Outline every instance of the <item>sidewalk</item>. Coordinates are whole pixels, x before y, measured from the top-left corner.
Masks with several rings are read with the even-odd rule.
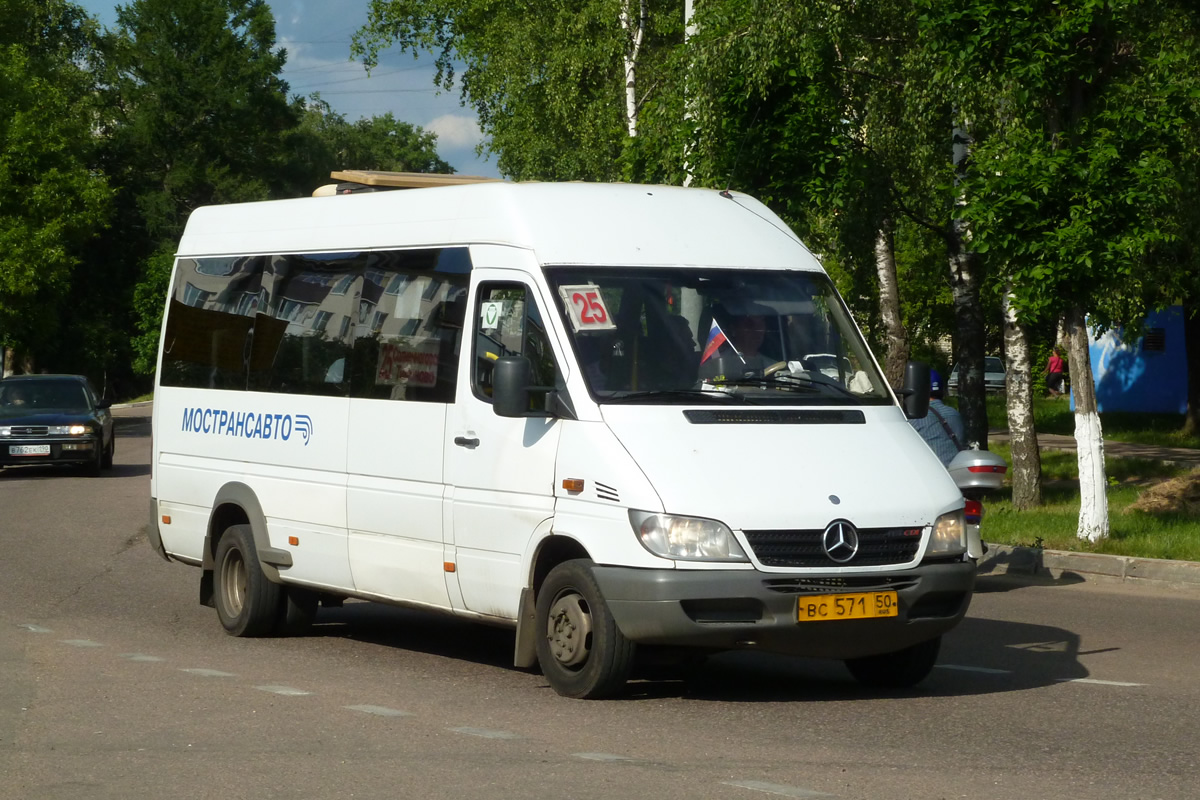
[[[1174,448],[1106,440],[1104,446],[1106,455],[1121,458],[1137,458],[1196,468],[1200,466],[1200,450],[1184,448]],[[1038,438],[1039,449],[1076,452],[1076,442],[1074,436],[1039,433]],[[1010,440],[1008,429],[997,429],[988,432],[989,442],[994,442],[1008,444]]]

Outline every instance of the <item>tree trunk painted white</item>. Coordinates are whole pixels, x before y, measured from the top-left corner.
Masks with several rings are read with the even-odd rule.
[[[896,267],[893,230],[891,220],[884,219],[876,236],[875,253],[880,295],[879,303],[881,320],[885,331],[887,346],[884,368],[886,377],[891,385],[900,386],[903,382],[905,366],[909,357],[909,341],[902,321]]]
[[[1041,464],[1033,413],[1032,368],[1027,336],[1012,304],[1011,288],[1002,298],[1006,370],[1006,405],[1012,457],[1012,504],[1018,510],[1026,510],[1041,505]]]
[[[1090,361],[1088,338],[1085,315],[1082,309],[1074,308],[1067,314],[1066,329],[1069,370],[1075,402],[1075,432],[1081,501],[1077,537],[1093,542],[1108,538],[1109,525],[1103,440]]]
[[[635,21],[632,8],[634,0],[623,0],[620,16],[620,23],[627,36],[624,58],[626,118],[629,137],[637,137],[638,109],[636,90],[636,75],[641,46],[644,40],[648,14],[647,0],[638,0],[638,14]]]

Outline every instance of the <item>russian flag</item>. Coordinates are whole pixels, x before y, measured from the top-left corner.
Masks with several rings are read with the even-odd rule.
[[[728,339],[715,319],[711,323],[710,330],[700,363],[703,363],[713,356],[722,344],[726,343]]]

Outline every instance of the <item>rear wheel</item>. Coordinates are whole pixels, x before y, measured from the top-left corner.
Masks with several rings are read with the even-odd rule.
[[[593,699],[617,695],[623,690],[634,663],[635,645],[621,634],[593,576],[591,561],[573,560],[560,564],[549,573],[539,592],[536,604],[537,648],[538,660],[544,675],[558,694],[569,697]]]
[[[939,636],[896,652],[854,659],[849,659],[844,662],[856,680],[863,685],[880,688],[910,688],[928,676],[935,664],[940,647],[941,637]]]
[[[219,619],[227,632],[235,636],[254,637],[270,635],[275,629],[282,599],[280,586],[268,580],[263,573],[258,560],[250,527],[243,524],[229,527],[221,537],[215,553],[215,604]]]

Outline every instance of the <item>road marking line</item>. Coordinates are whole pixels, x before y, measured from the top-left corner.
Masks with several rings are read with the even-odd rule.
[[[120,655],[120,657],[137,662],[161,662],[166,660],[164,658],[155,656],[137,653],[125,653]]]
[[[521,737],[513,733],[506,731],[469,727],[449,728],[453,732],[486,738],[501,739],[516,739]]]
[[[53,633],[53,630],[34,624],[25,623],[27,624],[20,624],[18,627],[24,628],[33,633]]]
[[[393,717],[402,717],[413,716],[412,712],[400,710],[374,705],[355,705],[351,706],[346,706],[347,709],[375,715]]]
[[[1109,686],[1126,687],[1136,687],[1145,686],[1146,684],[1140,683],[1111,681],[1083,678],[1069,679],[1059,678],[1057,682],[1070,682]]]
[[[286,696],[305,696],[313,693],[287,686],[277,685],[267,685],[265,686],[257,686],[253,688],[268,692]]]
[[[574,753],[573,756],[581,759],[605,762],[610,762],[633,761],[630,757],[620,755],[604,753]]]
[[[725,785],[748,789],[787,797],[800,798],[833,797],[833,795],[803,788],[757,781],[726,781]]]
[[[72,646],[97,648],[105,646],[102,644],[91,640],[83,639],[72,639],[70,640],[60,640],[61,642]]]
[[[973,672],[988,674],[1012,674],[1012,671],[1006,670],[962,665],[946,664],[936,664],[937,668],[947,669],[960,671]]]
[[[181,668],[180,671],[195,675],[202,677],[237,677],[234,674],[217,670],[201,668]]]

